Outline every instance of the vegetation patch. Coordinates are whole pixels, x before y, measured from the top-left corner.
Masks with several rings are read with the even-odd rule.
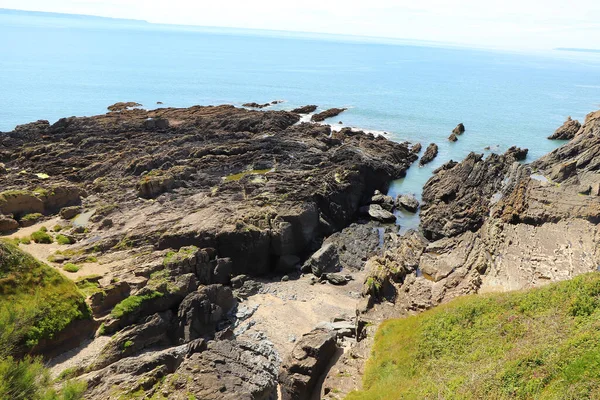
[[[55,239],[58,244],[65,245],[73,244],[74,242],[75,241],[71,238],[62,234],[58,234]]]
[[[348,399],[591,399],[600,398],[600,273],[592,273],[534,290],[488,295],[466,296],[418,315],[384,322],[379,329],[363,381],[363,391],[350,393]]]
[[[165,256],[163,260],[163,265],[173,264],[184,260],[193,255],[198,251],[198,247],[194,246],[187,246],[179,249],[179,251],[169,251]]]
[[[146,294],[130,296],[123,300],[114,307],[110,315],[115,318],[120,318],[126,315],[134,312],[138,310],[144,302],[157,298],[164,296],[162,293],[156,291],[152,291]]]
[[[46,244],[50,244],[53,243],[53,238],[47,232],[47,228],[46,230],[44,226],[37,231],[32,233],[31,236],[31,240],[32,240],[36,243]]]
[[[73,263],[67,263],[62,267],[64,271],[74,273],[78,272],[81,268],[82,267],[78,265]]]
[[[21,219],[21,221],[26,222],[34,222],[39,220],[44,216],[40,213],[32,213],[24,215]]]
[[[0,348],[5,349],[16,347],[30,348],[36,345],[40,339],[52,338],[74,320],[90,317],[89,310],[75,284],[50,267],[38,261],[9,243],[0,241]]]

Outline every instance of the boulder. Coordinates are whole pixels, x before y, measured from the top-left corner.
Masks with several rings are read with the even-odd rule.
[[[291,112],[301,114],[308,114],[314,112],[317,108],[317,106],[315,105],[308,105],[300,107],[299,107],[292,110]]]
[[[396,217],[391,212],[384,209],[378,204],[371,204],[371,205],[360,207],[359,211],[362,215],[369,216],[371,219],[382,222],[396,222]]]
[[[65,207],[60,210],[60,216],[64,219],[69,220],[73,218],[82,212],[82,210],[83,210],[81,206],[68,206],[70,207]]]
[[[465,128],[463,124],[464,123],[459,123],[452,131],[452,133],[456,135],[460,135],[464,133],[465,132]]]
[[[280,369],[279,377],[279,381],[281,389],[282,400],[307,400],[312,398],[314,388],[337,350],[336,339],[336,334],[330,330],[318,328],[304,335],[298,340],[290,354],[286,357]]]
[[[421,143],[416,143],[412,146],[411,150],[415,153],[419,153],[421,151],[422,147]]]
[[[432,143],[428,145],[424,154],[421,158],[419,162],[420,165],[422,166],[430,162],[437,156],[438,152],[438,146],[434,143]]]
[[[309,258],[302,267],[302,272],[306,273],[311,272],[316,276],[320,277],[325,272],[329,272],[338,271],[340,267],[339,264],[339,259],[336,246],[331,243],[325,243],[322,247]]]
[[[418,210],[419,204],[419,202],[414,195],[410,194],[407,194],[403,195],[399,195],[396,200],[396,207],[401,207],[406,210],[414,213]]]
[[[129,284],[124,281],[120,281],[111,284],[106,287],[101,287],[99,292],[94,293],[87,299],[94,316],[100,316],[110,311],[117,304],[129,296],[131,290]]]
[[[325,280],[334,285],[345,285],[349,280],[346,276],[338,273],[323,273],[321,277],[321,280]]]
[[[0,214],[0,232],[2,233],[9,232],[15,230],[19,228],[19,223],[15,220],[9,217]]]
[[[235,301],[230,288],[220,285],[211,285],[207,286],[202,286],[195,292],[191,293],[183,300],[179,306],[177,314],[178,326],[178,337],[180,342],[185,343],[195,339],[200,338],[207,334],[214,332],[218,324],[235,305]]]
[[[553,140],[570,140],[574,138],[580,129],[581,125],[579,121],[573,119],[569,116],[562,126],[557,129],[553,134],[548,137],[548,139]]]
[[[458,141],[458,137],[456,133],[452,133],[449,137],[448,140],[452,142],[456,142]]]
[[[376,191],[376,193],[372,197],[370,201],[370,204],[377,204],[379,205],[386,210],[391,212],[393,210],[394,206],[394,200],[391,196],[385,195],[378,191]]]

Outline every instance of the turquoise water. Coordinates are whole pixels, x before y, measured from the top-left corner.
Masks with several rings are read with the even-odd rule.
[[[343,106],[350,109],[333,121],[342,120],[345,125],[386,132],[395,140],[440,144],[440,156],[426,168],[412,167],[406,180],[392,187],[393,192],[413,192],[419,195],[421,186],[433,169],[449,159],[461,160],[470,151],[484,152],[486,145],[501,152],[512,145],[530,148],[530,161],[555,148],[559,144],[545,139],[569,115],[581,120],[590,111],[600,108],[600,55],[553,51],[546,54],[524,54],[409,44],[396,41],[313,35],[291,35],[283,33],[165,26],[127,21],[5,14],[0,10],[0,130],[8,131],[18,124],[40,119],[54,121],[63,116],[105,113],[107,106],[118,101],[137,101],[152,109],[159,100],[166,106],[182,106],[286,100],[276,108],[286,109],[305,104],[317,104],[322,107]],[[447,137],[458,122],[463,122],[467,130],[457,143],[448,143]]]

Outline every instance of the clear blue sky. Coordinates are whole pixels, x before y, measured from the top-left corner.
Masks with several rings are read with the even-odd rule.
[[[184,0],[0,0],[0,8],[73,13],[123,18],[143,19],[152,22],[163,23],[316,32],[437,41],[467,45],[519,49],[546,49],[561,47],[600,48],[600,0],[548,0],[544,1],[518,0],[489,1],[481,0],[380,0],[362,1],[336,0],[306,0],[300,1],[278,0],[232,0],[226,1]]]

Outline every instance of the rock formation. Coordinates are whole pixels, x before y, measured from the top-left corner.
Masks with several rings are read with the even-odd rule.
[[[274,394],[280,362],[276,351],[264,337],[239,336],[228,329],[238,327],[238,300],[257,292],[262,284],[251,278],[280,272],[293,273],[309,258],[310,269],[333,285],[345,285],[352,277],[337,273],[340,265],[358,267],[379,245],[379,236],[373,226],[350,229],[359,236],[332,236],[327,247],[314,254],[325,237],[343,229],[360,217],[360,208],[366,205],[393,216],[381,206],[393,208],[393,200],[382,195],[392,180],[400,178],[417,157],[406,145],[350,129],[332,133],[330,127],[300,122],[296,112],[274,111],[259,112],[229,106],[156,109],[149,111],[125,105],[106,115],[64,118],[51,125],[46,120],[22,125],[0,136],[0,160],[6,167],[0,178],[0,230],[15,230],[20,220],[33,213],[43,220],[61,220],[61,234],[78,242],[46,260],[58,268],[66,262],[84,265],[102,258],[101,276],[88,276],[81,284],[93,288],[87,300],[99,329],[97,342],[103,343],[97,355],[81,362],[75,375],[88,382],[87,399],[118,398],[140,392],[170,398],[267,399]],[[365,241],[352,254],[361,254],[358,262],[345,254],[345,248],[363,237]]]
[[[314,112],[318,107],[315,105],[308,105],[300,107],[291,110],[291,112],[301,114],[308,114]]]
[[[574,120],[569,116],[562,126],[557,129],[552,135],[547,138],[553,140],[569,140],[573,139],[581,128],[580,121]]]
[[[431,143],[426,149],[425,153],[424,154],[421,158],[419,162],[421,166],[428,164],[430,162],[437,156],[438,152],[438,147],[435,143]]]
[[[311,119],[314,122],[321,122],[328,118],[331,118],[336,116],[340,114],[346,110],[346,108],[332,108],[321,112],[312,116]]]

